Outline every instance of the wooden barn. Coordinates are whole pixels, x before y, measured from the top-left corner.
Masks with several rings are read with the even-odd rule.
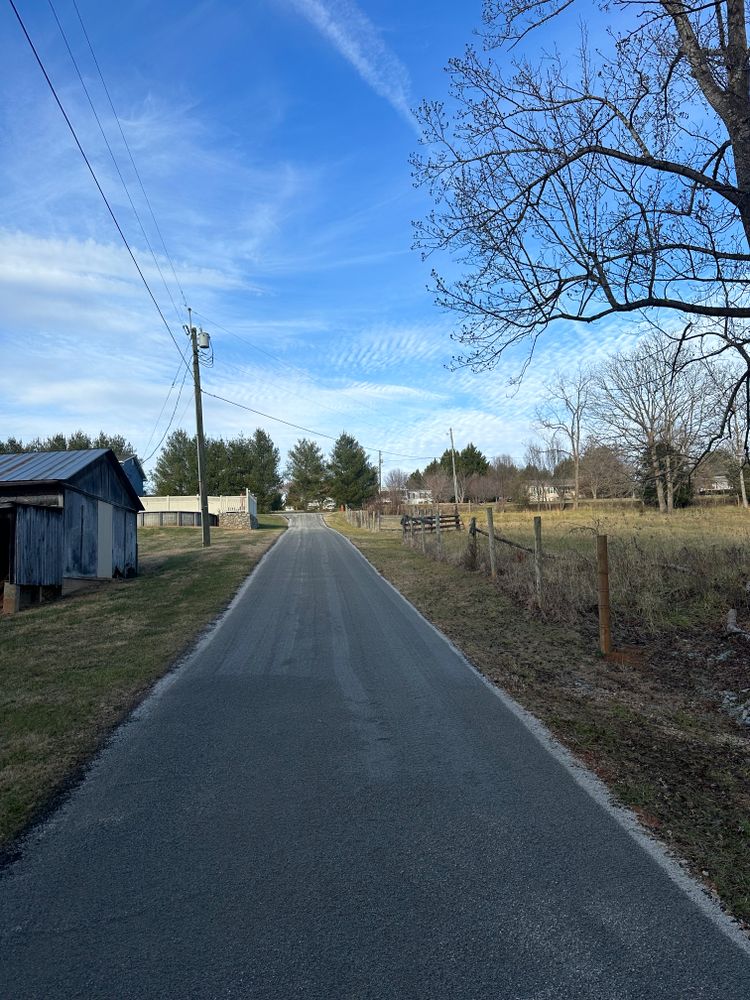
[[[27,604],[60,594],[66,594],[96,580],[135,576],[137,569],[137,515],[143,508],[131,481],[110,448],[77,451],[0,454],[0,584],[3,588],[3,611],[12,613]]]

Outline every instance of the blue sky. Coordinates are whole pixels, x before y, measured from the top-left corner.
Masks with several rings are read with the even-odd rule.
[[[412,109],[421,99],[447,96],[446,60],[461,53],[481,19],[481,1],[289,0],[100,3],[78,0],[79,9],[167,248],[166,256],[128,159],[71,0],[55,0],[55,7],[149,238],[155,263],[123,190],[49,5],[45,0],[16,0],[21,14],[151,288],[178,342],[185,349],[183,295],[214,342],[214,366],[203,370],[204,390],[318,432],[306,433],[211,398],[205,399],[205,428],[211,436],[231,436],[263,426],[284,453],[300,436],[315,437],[326,453],[341,430],[354,434],[388,468],[414,469],[445,450],[451,425],[459,448],[471,440],[489,456],[508,452],[521,459],[546,379],[616,348],[629,333],[613,328],[559,330],[543,339],[520,390],[507,385],[520,369],[524,354],[509,356],[497,370],[480,374],[446,369],[457,346],[449,338],[457,318],[439,311],[426,288],[431,265],[411,249],[411,222],[429,208],[426,195],[413,187],[407,158],[419,145]],[[126,434],[145,459],[170,425],[195,431],[189,383],[178,396],[184,371],[179,355],[128,256],[8,4],[0,7],[0,51],[5,76],[0,105],[0,299],[0,414],[3,438],[99,429]]]

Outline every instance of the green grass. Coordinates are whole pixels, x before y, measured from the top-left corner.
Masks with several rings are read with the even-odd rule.
[[[98,747],[104,738],[192,643],[200,631],[226,606],[240,584],[287,523],[280,516],[262,516],[260,530],[252,532],[213,528],[211,548],[202,549],[200,532],[189,528],[143,528],[139,530],[140,575],[135,579],[108,583],[99,589],[37,607],[0,621],[0,845],[8,843],[42,808]]]

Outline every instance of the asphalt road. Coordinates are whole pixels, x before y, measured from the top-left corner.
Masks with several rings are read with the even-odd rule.
[[[0,998],[253,998],[257,1000],[401,998],[523,1000],[627,998],[749,1000],[750,959],[582,787],[434,630],[373,571],[345,540],[324,527],[316,515],[301,515],[261,564],[225,622],[115,735],[84,781],[0,878]]]

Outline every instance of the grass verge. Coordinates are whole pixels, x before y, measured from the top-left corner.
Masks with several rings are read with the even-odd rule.
[[[599,655],[591,633],[562,618],[555,620],[513,600],[485,575],[423,556],[419,548],[404,547],[396,533],[370,533],[349,526],[342,515],[331,515],[326,521],[351,539],[378,571],[463,651],[476,667],[544,722],[561,742],[604,780],[615,795],[638,815],[642,823],[669,847],[748,930],[750,918],[750,735],[723,711],[720,695],[723,688],[750,687],[749,643],[743,638],[701,628],[665,629],[642,644],[606,660]]]
[[[227,529],[212,529],[211,548],[202,549],[200,532],[186,528],[143,528],[139,530],[140,575],[131,581],[113,581],[96,590],[42,606],[0,620],[0,848],[5,847],[38,816],[89,759],[112,729],[123,719],[226,605],[250,570],[279,535],[286,523],[282,517],[262,516],[260,530],[250,533]]]

